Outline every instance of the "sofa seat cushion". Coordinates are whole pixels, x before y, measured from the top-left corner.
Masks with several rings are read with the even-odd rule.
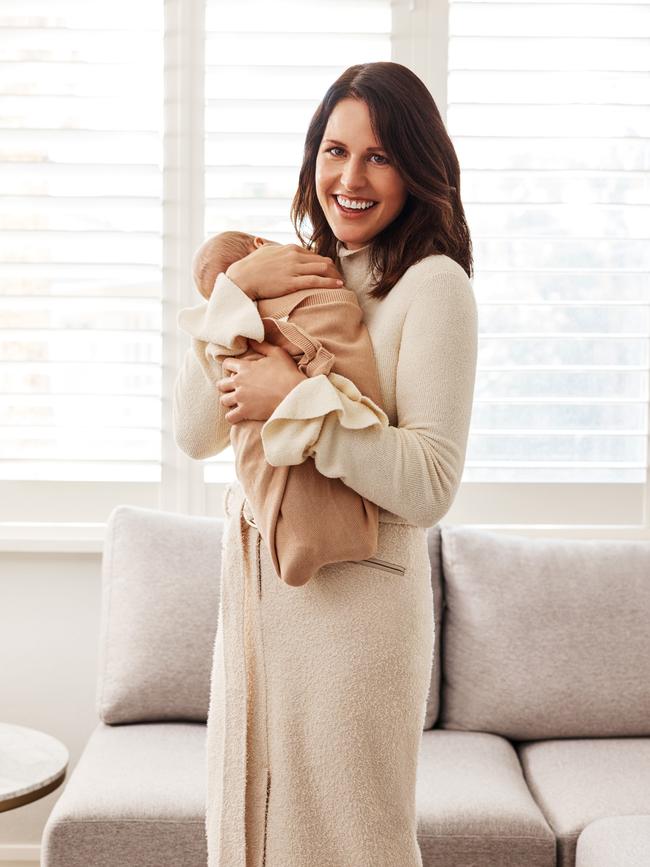
[[[650,815],[633,815],[602,818],[587,825],[578,838],[576,857],[576,867],[646,867],[650,862]]]
[[[42,867],[191,867],[203,867],[207,861],[205,834],[205,724],[182,722],[110,726],[100,723],[94,731],[50,815],[43,832],[41,861]]]
[[[567,739],[520,743],[516,746],[529,788],[558,838],[558,867],[573,867],[577,839],[586,825],[597,819],[611,816],[637,813],[650,815],[650,738],[625,738]]]
[[[526,786],[517,755],[511,744],[500,736],[479,732],[461,732],[433,729],[423,732],[417,771],[416,805],[418,816],[418,837],[424,866],[467,867],[469,863],[489,867],[555,867],[555,837]]]

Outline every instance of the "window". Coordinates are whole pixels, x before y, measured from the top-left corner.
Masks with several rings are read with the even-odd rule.
[[[103,520],[113,503],[126,500],[156,505],[160,479],[162,194],[162,6],[154,0],[103,5],[41,0],[8,1],[0,14],[5,62],[0,67],[3,110],[0,178],[2,238],[0,249],[0,480],[1,521],[54,521]]]
[[[638,537],[650,531],[649,429],[650,311],[647,168],[650,163],[647,32],[650,3],[558,3],[422,0],[237,0],[148,0],[89,7],[72,0],[6,0],[0,13],[2,129],[0,176],[0,536],[42,538],[45,549],[63,533],[82,551],[89,537],[100,548],[106,516],[119,503],[207,514],[220,514],[223,484],[235,477],[232,449],[201,464],[178,453],[171,430],[171,391],[178,363],[188,344],[175,325],[177,307],[198,303],[189,270],[192,251],[205,236],[227,228],[246,229],[286,244],[296,240],[289,217],[307,123],[328,85],[352,63],[391,59],[408,64],[431,88],[462,163],[462,196],[473,240],[480,337],[475,402],[462,487],[446,521],[521,528],[525,531]]]
[[[474,288],[480,312],[479,368],[464,477],[468,495],[499,485],[500,495],[492,504],[493,522],[640,524],[647,520],[648,423],[650,310],[648,234],[650,199],[643,178],[650,160],[649,126],[650,62],[646,41],[650,4],[475,2],[450,1],[447,124],[461,163],[463,199],[476,253]],[[479,497],[476,509],[487,522],[491,514]]]

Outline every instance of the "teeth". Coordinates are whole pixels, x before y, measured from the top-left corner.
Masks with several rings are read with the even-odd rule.
[[[355,209],[366,209],[373,206],[376,203],[372,201],[353,201],[339,195],[336,196],[338,202],[345,207]]]

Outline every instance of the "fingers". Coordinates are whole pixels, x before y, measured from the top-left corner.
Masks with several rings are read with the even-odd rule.
[[[288,245],[293,251],[309,256],[319,256],[321,259],[326,257],[320,257],[320,254],[299,245]]]
[[[239,407],[235,407],[235,408],[226,413],[225,413],[224,417],[227,422],[232,425],[239,423],[242,419],[242,414]]]
[[[228,392],[233,391],[236,387],[233,381],[233,377],[227,377],[217,381],[215,384],[219,391],[224,392]]]
[[[295,278],[297,289],[315,288],[341,288],[343,284],[343,280],[312,275],[306,275],[302,276],[298,276]]]
[[[327,276],[336,279],[342,279],[342,275],[338,270],[333,264],[329,264],[324,272],[323,276]]]
[[[232,374],[238,373],[243,362],[241,359],[229,357],[226,357],[222,363],[222,371],[226,372],[230,372]]]
[[[303,288],[341,288],[344,282],[332,258],[328,256],[322,256],[297,244],[278,245],[270,244],[262,244],[252,255],[258,256],[258,271],[253,268],[248,277],[248,284],[256,286],[254,300],[278,297]],[[228,369],[224,363],[223,369],[239,370],[233,366]],[[263,349],[261,353],[266,354],[271,351]],[[258,349],[257,345],[253,344],[254,348]],[[252,273],[256,274],[255,280]],[[262,267],[264,261],[266,266]]]
[[[343,281],[339,272],[331,262],[323,260],[322,262],[304,263],[299,263],[296,267],[296,278],[301,279],[308,276],[313,282],[299,284],[302,289],[306,286],[321,287],[337,287],[341,286]],[[325,279],[330,282],[323,283],[318,281]]]
[[[234,407],[238,405],[238,400],[236,396],[234,391],[230,391],[225,393],[220,396],[219,401],[224,407]]]
[[[333,259],[330,257],[325,257],[318,254],[310,251],[306,251],[304,256],[310,257],[309,261],[315,260],[320,262],[324,262],[329,264],[333,264]]]
[[[313,258],[307,260],[303,259],[295,265],[296,272],[301,275],[308,274],[316,274],[331,277],[335,279],[343,278],[331,257],[323,257],[313,253]]]
[[[224,418],[230,424],[234,424],[240,421],[239,414],[239,409],[237,392],[237,388],[234,384],[231,376],[217,381],[216,386],[224,394],[220,394],[219,401],[224,407],[230,407],[230,411],[225,413]]]
[[[295,269],[301,275],[306,274],[325,273],[333,264],[324,260],[319,261],[307,262],[300,262],[296,264]]]
[[[262,358],[266,355],[275,353],[280,347],[265,340],[259,341],[249,337],[249,344],[255,348],[257,359]],[[248,356],[248,360],[253,360],[252,356]]]
[[[308,257],[310,259],[314,259],[314,258],[331,263],[333,263],[333,259],[330,257],[323,256],[319,254],[314,251],[303,248],[296,245],[292,245],[294,252],[298,252],[300,255],[298,258],[305,262],[305,257]]]

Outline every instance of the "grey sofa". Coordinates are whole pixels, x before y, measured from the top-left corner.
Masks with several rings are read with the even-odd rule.
[[[436,620],[435,661],[418,766],[418,832],[424,867],[640,867],[650,865],[650,543],[532,539],[451,525],[428,530]],[[42,867],[204,867],[206,861],[204,822],[205,772],[204,750],[212,648],[217,627],[222,521],[121,505],[110,516],[103,555],[103,594],[97,698],[98,724],[49,817],[42,839]],[[348,863],[343,852],[339,867],[373,867]]]

